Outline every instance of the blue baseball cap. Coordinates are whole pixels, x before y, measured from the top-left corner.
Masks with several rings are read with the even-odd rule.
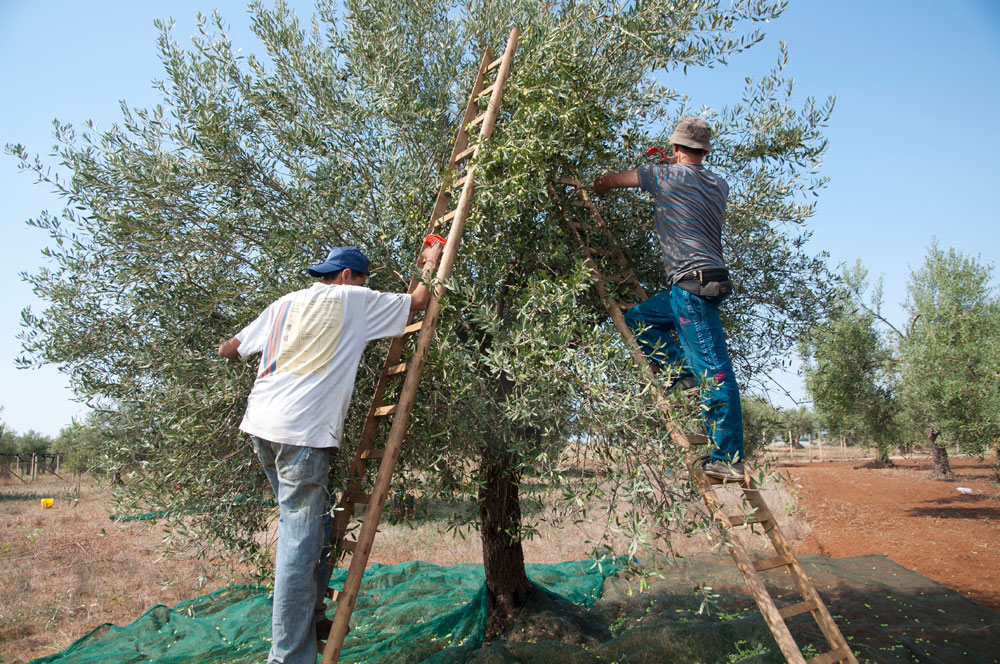
[[[351,246],[333,247],[324,263],[308,267],[309,274],[315,277],[321,277],[348,268],[354,272],[369,275],[369,259],[357,248]]]

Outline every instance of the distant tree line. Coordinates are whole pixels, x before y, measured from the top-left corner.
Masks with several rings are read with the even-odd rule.
[[[19,433],[5,422],[0,419],[0,455],[19,455],[23,456],[40,455],[62,455],[62,467],[76,473],[99,470],[96,466],[100,453],[101,435],[99,414],[93,413],[82,422],[75,422],[65,427],[54,437],[30,429],[23,433]]]
[[[882,283],[870,284],[867,270],[859,263],[845,271],[833,310],[805,334],[798,349],[804,362],[805,385],[824,428],[836,434],[868,438],[877,449],[879,464],[892,465],[889,455],[892,449],[909,450],[920,444],[929,450],[934,460],[934,476],[942,480],[952,477],[947,449],[949,445],[981,458],[994,451],[997,455],[997,472],[1000,477],[1000,301],[991,282],[993,267],[953,249],[943,250],[933,241],[922,266],[911,273],[905,307],[910,319],[901,330],[882,316]]]

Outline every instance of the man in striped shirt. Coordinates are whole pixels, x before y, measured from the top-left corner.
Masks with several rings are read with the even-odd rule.
[[[655,201],[655,226],[671,289],[648,299],[627,311],[626,320],[649,361],[657,369],[664,368],[676,375],[669,392],[701,386],[706,432],[716,445],[702,466],[708,476],[726,480],[742,480],[744,448],[740,398],[717,307],[733,288],[722,255],[721,236],[729,190],[726,180],[701,165],[710,148],[711,127],[701,118],[688,117],[681,120],[669,139],[673,145],[673,156],[665,157],[660,164],[648,164],[626,172],[604,174],[593,183],[594,194],[602,195],[612,189],[638,187],[650,193]]]

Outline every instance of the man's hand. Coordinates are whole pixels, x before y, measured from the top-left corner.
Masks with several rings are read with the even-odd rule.
[[[433,241],[423,246],[418,262],[422,270],[422,276],[423,282],[429,282],[438,265],[444,249],[444,243],[439,241]],[[411,294],[411,312],[421,311],[425,309],[429,303],[431,294],[425,283],[419,283]]]
[[[424,245],[420,257],[420,264],[423,269],[435,269],[438,265],[444,249],[444,244],[439,242],[434,242],[428,245]]]
[[[235,337],[233,337],[220,344],[218,349],[218,353],[220,356],[230,360],[238,360],[240,357],[238,350],[241,344],[240,340]]]

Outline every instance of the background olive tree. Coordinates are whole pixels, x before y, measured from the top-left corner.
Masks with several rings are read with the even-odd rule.
[[[934,476],[943,479],[952,477],[946,446],[953,443],[965,452],[982,457],[987,451],[1000,449],[1000,365],[996,348],[1000,341],[1000,302],[992,286],[992,267],[953,249],[940,249],[935,241],[930,246],[923,265],[911,273],[906,307],[911,316],[900,350],[903,370],[903,389],[915,424],[923,429],[934,458]]]
[[[761,39],[760,25],[779,16],[785,3],[754,0],[727,2],[423,2],[321,2],[307,28],[280,1],[272,10],[254,2],[250,12],[264,55],[242,55],[226,34],[222,17],[204,18],[188,49],[178,45],[165,24],[158,44],[164,65],[161,104],[145,110],[122,105],[123,121],[105,131],[56,123],[58,169],[18,145],[8,147],[37,178],[62,193],[67,207],[29,221],[53,237],[43,267],[28,277],[46,307],[24,313],[24,363],[60,363],[78,394],[101,413],[106,470],[122,480],[116,491],[124,509],[169,510],[175,534],[223,543],[266,570],[267,553],[256,540],[268,517],[265,483],[237,427],[255,371],[253,363],[235,368],[215,357],[214,348],[277,297],[308,284],[304,269],[334,244],[355,244],[374,259],[373,288],[400,291],[407,281],[482,48],[501,47],[514,24],[525,30],[497,131],[480,155],[477,196],[411,424],[398,482],[454,500],[454,527],[481,530],[490,607],[489,634],[497,634],[529,590],[520,543],[534,531],[538,517],[520,509],[542,490],[569,506],[605,505],[607,528],[631,535],[631,551],[662,541],[666,524],[690,528],[689,486],[674,479],[683,462],[652,407],[655,387],[646,387],[595,300],[585,263],[570,246],[547,185],[558,176],[591,180],[603,171],[634,168],[649,145],[663,145],[677,119],[693,111],[678,89],[684,68],[722,65]],[[701,112],[716,129],[709,166],[731,181],[725,252],[741,291],[723,308],[740,382],[751,385],[780,363],[809,319],[826,306],[829,282],[823,259],[804,250],[820,164],[832,101],[793,108],[783,48],[775,68],[733,91],[734,106]],[[614,232],[648,292],[667,288],[652,230],[650,201],[634,191],[601,201]],[[356,438],[382,349],[374,343],[365,356],[344,440]],[[600,482],[569,471],[564,452],[569,440],[584,440],[608,471]],[[209,503],[218,509],[185,514]]]
[[[877,453],[875,464],[879,466],[893,466],[889,451],[903,443],[903,429],[900,421],[899,376],[897,352],[898,338],[887,329],[881,316],[881,286],[876,284],[867,302],[869,287],[867,270],[859,262],[852,268],[843,270],[842,286],[838,289],[834,306],[827,317],[808,329],[799,346],[806,388],[822,421],[831,431],[844,435],[852,433],[873,446]]]

